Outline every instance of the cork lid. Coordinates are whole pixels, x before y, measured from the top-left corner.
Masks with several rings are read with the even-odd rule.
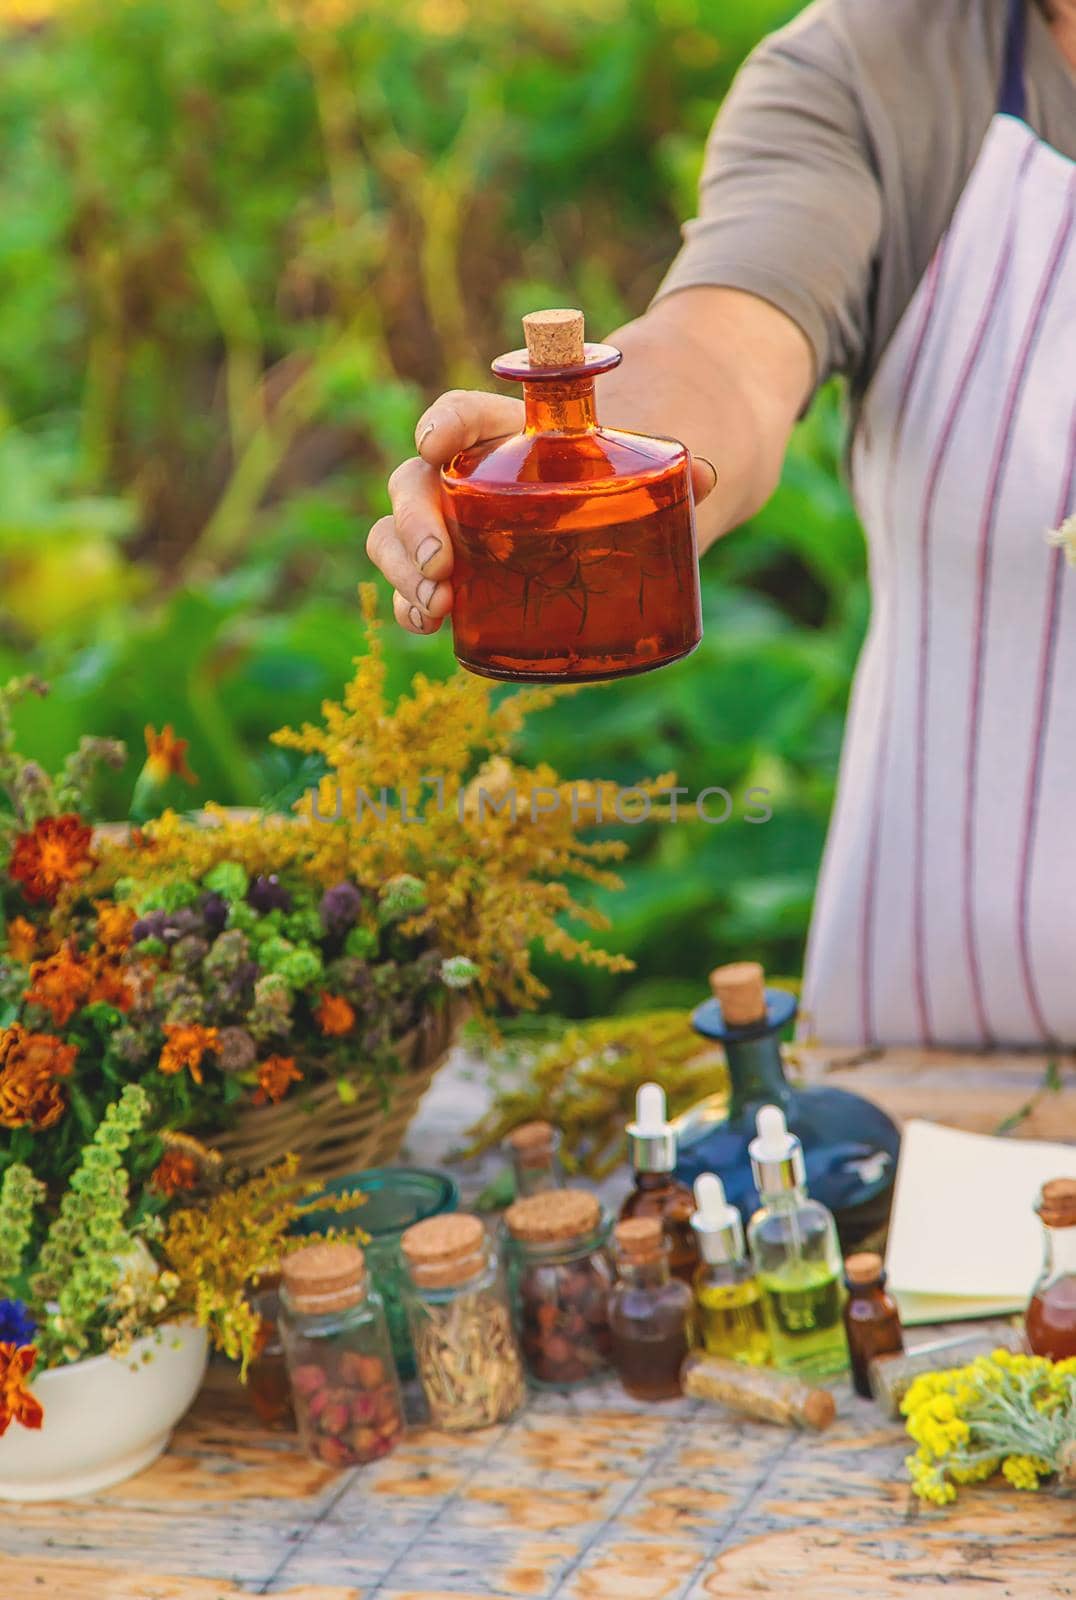
[[[505,1213],[505,1222],[512,1237],[524,1243],[551,1244],[583,1236],[596,1230],[601,1220],[601,1208],[597,1199],[587,1191],[579,1189],[564,1189],[533,1195],[514,1202]]]
[[[720,1004],[725,1024],[731,1027],[746,1026],[764,1020],[766,1016],[765,973],[760,963],[744,961],[720,966],[711,971],[709,980],[712,992]]]
[[[529,360],[533,366],[566,366],[583,362],[585,358],[583,312],[572,309],[550,309],[527,314],[522,319]]]
[[[464,1212],[435,1216],[412,1225],[402,1235],[400,1247],[416,1284],[428,1287],[448,1287],[468,1281],[480,1271],[485,1261],[485,1230],[479,1218]]]
[[[848,1256],[845,1260],[845,1273],[848,1283],[858,1285],[868,1285],[877,1283],[884,1274],[883,1260],[879,1254],[872,1252],[860,1252]]]
[[[506,1142],[517,1160],[525,1166],[544,1164],[557,1141],[557,1130],[547,1121],[535,1120],[520,1125],[507,1135]]]
[[[836,1401],[834,1395],[828,1389],[818,1388],[811,1390],[803,1404],[804,1419],[813,1430],[824,1431],[833,1421],[836,1414]]]
[[[284,1258],[282,1270],[283,1284],[291,1305],[298,1311],[324,1313],[343,1309],[360,1301],[365,1291],[365,1258],[361,1249],[348,1243],[321,1242],[302,1248]]]
[[[663,1258],[666,1249],[662,1223],[660,1217],[636,1217],[620,1221],[614,1231],[614,1241],[629,1265],[645,1265],[657,1262]]]
[[[1060,1178],[1046,1182],[1043,1186],[1037,1208],[1040,1217],[1045,1225],[1052,1227],[1076,1226],[1076,1179]]]

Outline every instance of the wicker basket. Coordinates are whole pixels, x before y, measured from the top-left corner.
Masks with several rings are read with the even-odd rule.
[[[291,1152],[301,1158],[303,1176],[326,1180],[392,1161],[398,1154],[406,1129],[434,1075],[452,1045],[467,1008],[463,1001],[449,997],[447,1002],[433,1009],[396,1046],[401,1071],[389,1081],[387,1104],[380,1090],[372,1085],[361,1088],[352,1104],[344,1104],[332,1080],[271,1106],[245,1106],[235,1127],[207,1140],[229,1161],[255,1171]]]

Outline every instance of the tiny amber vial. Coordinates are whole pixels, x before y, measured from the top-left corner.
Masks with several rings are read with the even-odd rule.
[[[654,670],[690,654],[702,638],[701,614],[690,456],[677,441],[600,427],[595,411],[594,378],[620,364],[622,354],[610,345],[584,343],[582,314],[565,311],[536,313],[523,319],[528,345],[493,362],[494,374],[524,384],[524,427],[518,434],[480,443],[456,455],[441,472],[443,508],[454,551],[452,618],[456,659],[474,673],[498,679],[549,682],[602,680]]]

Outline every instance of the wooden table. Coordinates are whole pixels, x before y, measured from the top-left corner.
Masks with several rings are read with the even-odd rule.
[[[737,1420],[695,1401],[637,1406],[613,1384],[572,1397],[539,1395],[507,1426],[462,1437],[413,1431],[391,1457],[364,1470],[335,1474],[304,1459],[291,1436],[262,1431],[230,1376],[217,1369],[166,1456],[143,1475],[99,1497],[66,1505],[0,1507],[0,1600],[229,1600],[240,1594],[278,1594],[301,1600],[761,1600],[767,1596],[805,1600],[907,1600],[942,1590],[953,1600],[1045,1600],[1076,1595],[1076,1499],[980,1486],[963,1489],[957,1505],[938,1511],[913,1501],[902,1464],[908,1445],[901,1428],[840,1386],[838,1420],[825,1435],[811,1437]],[[481,1091],[464,1065],[435,1089],[413,1133],[413,1153],[428,1161],[447,1148],[453,1117],[462,1126],[478,1111]],[[904,1115],[931,1113],[930,1094],[915,1095],[891,1060],[841,1065],[847,1081],[867,1092],[890,1075]],[[1023,1105],[1044,1069],[1022,1058],[995,1093]],[[1051,1131],[1070,1137],[1071,1065],[1062,1094],[1052,1095]],[[942,1073],[954,1103],[969,1100],[944,1063],[919,1061],[920,1074]]]

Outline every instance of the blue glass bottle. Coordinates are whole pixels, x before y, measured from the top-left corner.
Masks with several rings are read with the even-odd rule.
[[[690,1184],[702,1172],[718,1172],[729,1200],[738,1207],[746,1223],[760,1204],[747,1147],[755,1135],[756,1112],[766,1104],[778,1105],[803,1148],[809,1190],[835,1217],[843,1250],[851,1249],[887,1220],[899,1148],[899,1130],[882,1110],[856,1094],[830,1085],[795,1086],[786,1079],[780,1049],[781,1035],[796,1017],[797,999],[790,992],[766,987],[762,967],[745,961],[716,969],[711,975],[712,998],[696,1008],[691,1019],[697,1032],[724,1045],[730,1080],[727,1105],[716,1108],[710,1101],[688,1111],[677,1122],[679,1156],[676,1175]]]

